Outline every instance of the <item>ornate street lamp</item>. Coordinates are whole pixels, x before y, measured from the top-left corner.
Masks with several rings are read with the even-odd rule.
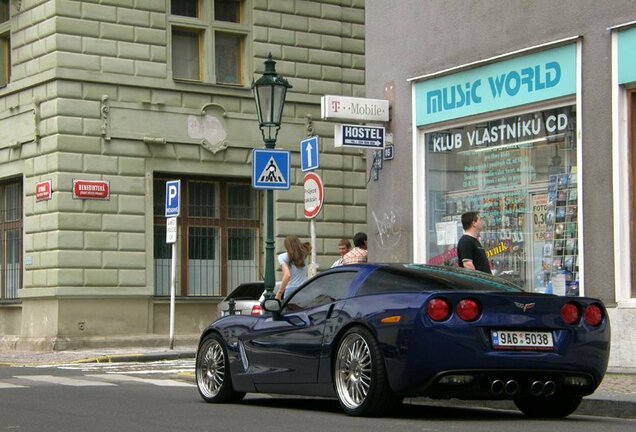
[[[257,80],[252,82],[252,91],[254,95],[259,123],[266,149],[274,149],[281,121],[287,89],[292,87],[286,79],[278,76],[275,69],[275,63],[270,52],[265,63],[264,74]],[[264,284],[266,292],[265,299],[273,298],[275,285],[273,215],[273,190],[269,188],[266,192],[266,211],[267,215],[265,251],[265,267]]]

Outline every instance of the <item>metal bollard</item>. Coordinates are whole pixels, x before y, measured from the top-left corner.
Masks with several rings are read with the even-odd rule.
[[[235,315],[235,300],[232,298],[231,298],[228,303],[229,303],[229,307],[228,312],[229,315]]]

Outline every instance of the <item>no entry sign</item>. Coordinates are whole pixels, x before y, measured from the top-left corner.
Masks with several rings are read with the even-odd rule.
[[[319,175],[311,171],[304,176],[304,214],[306,218],[311,219],[317,216],[322,207],[324,196],[324,190],[322,181]]]

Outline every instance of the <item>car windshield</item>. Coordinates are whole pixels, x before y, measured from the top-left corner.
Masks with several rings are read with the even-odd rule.
[[[240,285],[231,292],[226,298],[226,300],[232,299],[237,300],[258,300],[263,292],[264,290],[264,283],[247,283]]]
[[[453,268],[422,265],[408,264],[380,268],[369,275],[358,292],[358,295],[372,294],[383,292],[414,292],[437,291],[491,291],[522,293],[523,289],[504,279],[478,272]]]

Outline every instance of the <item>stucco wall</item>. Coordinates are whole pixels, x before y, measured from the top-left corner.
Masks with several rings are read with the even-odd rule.
[[[317,249],[320,268],[327,268],[336,257],[338,240],[366,227],[366,166],[361,152],[333,148],[333,124],[320,120],[320,95],[365,96],[364,1],[358,0],[316,2],[249,0],[245,2],[248,29],[244,86],[217,86],[209,83],[195,84],[171,79],[170,30],[166,13],[169,2],[150,0],[57,1],[37,0],[11,3],[12,81],[0,91],[0,122],[16,126],[0,133],[0,179],[23,177],[24,208],[24,282],[19,294],[21,306],[0,306],[0,321],[7,332],[19,331],[30,338],[78,338],[99,337],[125,333],[122,323],[133,333],[162,331],[168,313],[161,304],[154,309],[152,179],[155,172],[243,178],[251,178],[251,150],[263,147],[249,81],[263,72],[265,58],[271,52],[278,70],[293,86],[288,95],[276,148],[292,151],[291,190],[275,193],[276,251],[282,249],[282,238],[290,233],[309,238],[309,224],[303,215],[303,175],[299,168],[299,142],[311,133],[321,135],[319,172],[325,185],[325,203],[317,221]],[[111,197],[105,201],[76,200],[72,196],[72,179],[109,181]],[[207,308],[188,305],[183,308],[194,315],[176,326],[178,332],[195,334],[210,317]],[[220,140],[205,143],[188,129],[189,122],[214,120]],[[51,179],[53,195],[48,201],[35,201],[35,183]],[[94,323],[80,331],[78,325],[87,313]],[[135,298],[130,307],[116,307],[119,298]],[[109,306],[103,311],[97,307],[103,298],[109,298]],[[67,299],[60,303],[46,299]]]

